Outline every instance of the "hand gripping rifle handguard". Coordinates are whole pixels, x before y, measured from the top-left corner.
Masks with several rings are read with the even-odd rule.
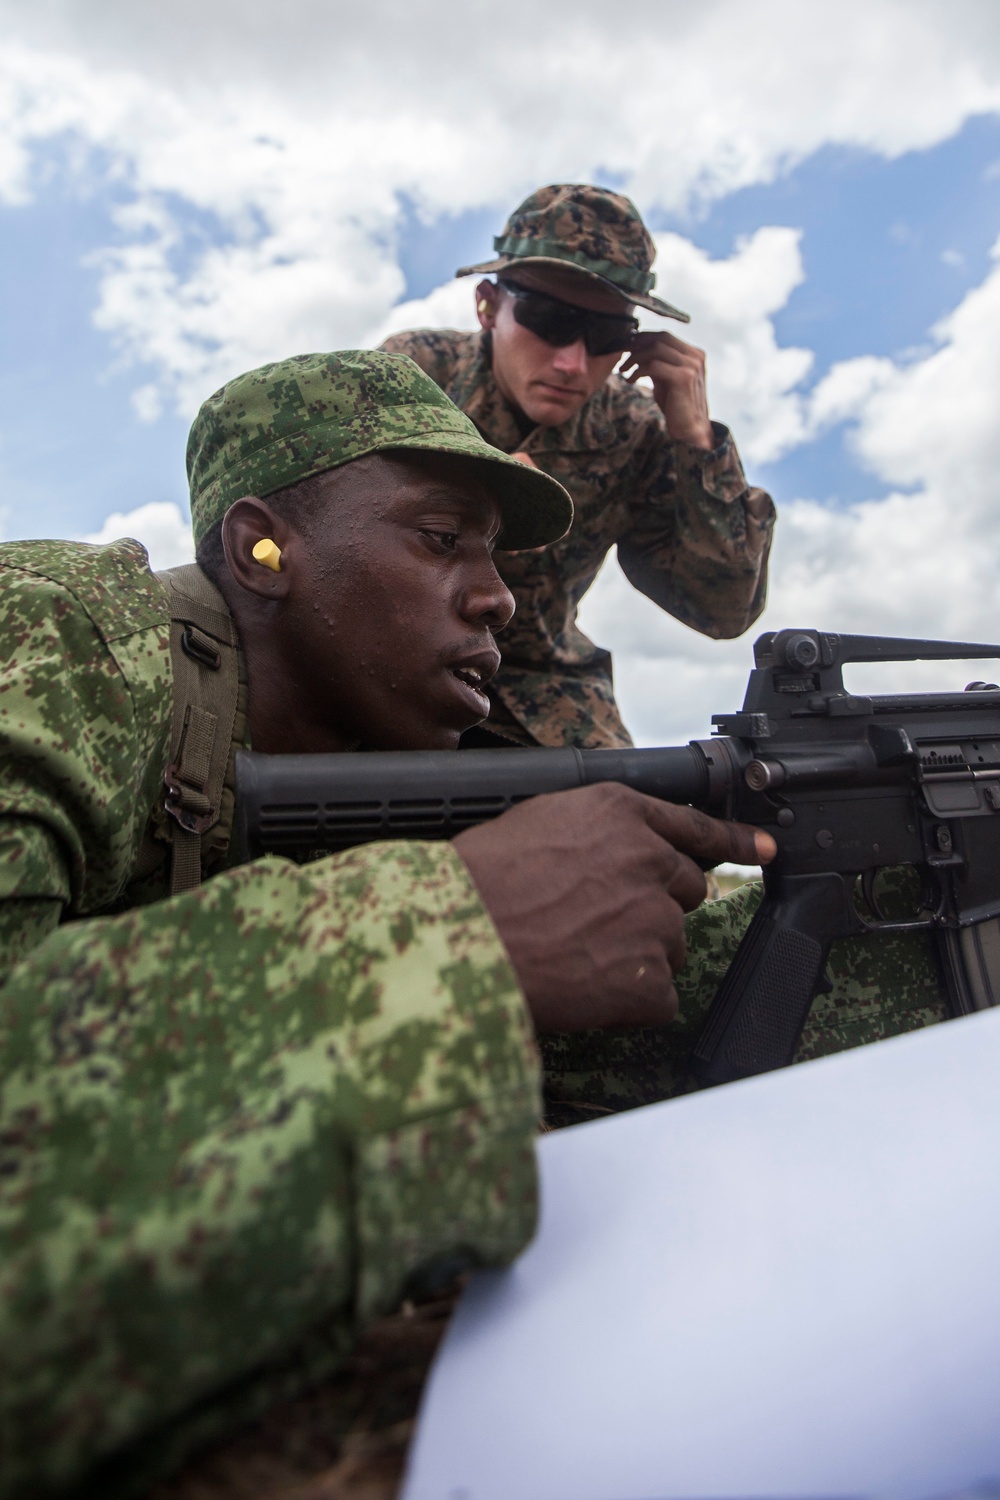
[[[754,645],[755,663],[741,712],[714,716],[715,736],[684,747],[622,750],[526,749],[266,756],[242,752],[237,756],[237,835],[244,859],[271,852],[303,860],[368,841],[391,838],[448,838],[535,795],[611,779],[657,797],[765,828],[777,840],[778,856],[764,871],[764,896],[710,1008],[693,1060],[705,1082],[720,1083],[789,1064],[814,996],[823,985],[831,942],[851,935],[926,930],[934,934],[953,1011],[963,1013],[993,1005],[1000,996],[1000,763],[1000,690],[979,682],[962,692],[866,697],[845,691],[841,667],[850,662],[1000,658],[1000,646],[839,635],[801,628],[762,635]],[[910,865],[920,873],[921,896],[910,920],[888,921],[879,909],[874,877],[881,868]]]

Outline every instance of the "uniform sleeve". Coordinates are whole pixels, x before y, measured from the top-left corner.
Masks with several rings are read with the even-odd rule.
[[[630,530],[618,541],[618,557],[623,571],[637,589],[684,623],[712,638],[732,638],[744,632],[762,612],[766,599],[768,557],[776,512],[772,500],[764,491],[747,485],[735,444],[726,427],[713,423],[717,446],[710,452],[668,441],[654,428],[632,500]]]
[[[61,901],[68,916],[92,913],[113,903],[128,880],[163,773],[169,741],[171,690],[168,613],[165,596],[148,571],[145,554],[137,543],[125,542],[101,549],[62,543],[13,544],[0,550],[0,896]]]
[[[0,1428],[6,1449],[0,1497],[14,1497],[75,1483],[109,1453],[137,1452],[197,1410],[199,1439],[214,1435],[212,1411],[234,1414],[233,1394],[269,1371],[283,1371],[284,1391],[337,1367],[360,1325],[395,1302],[418,1278],[511,1259],[532,1235],[537,1210],[533,1139],[540,1106],[538,1066],[528,1015],[508,959],[464,866],[450,844],[377,844],[300,867],[272,858],[218,875],[197,890],[126,914],[65,923],[15,965],[0,995],[0,1368]]]
[[[384,352],[407,355],[443,389],[447,390],[448,383],[454,364],[454,335],[445,331],[429,329],[417,329],[391,335],[379,346]]]

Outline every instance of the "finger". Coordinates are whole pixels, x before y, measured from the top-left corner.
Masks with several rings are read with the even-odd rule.
[[[654,957],[654,967],[659,973],[659,988],[666,988],[666,981],[672,981],[674,975],[683,968],[687,953],[687,939],[683,911],[675,900],[667,896],[664,900],[656,925],[659,952]]]
[[[674,354],[669,351],[665,354],[658,352],[654,354],[641,354],[635,358],[640,374],[647,375],[653,380],[669,380],[675,372],[683,371],[701,387],[705,382],[705,367],[694,360],[685,360],[681,354]]]
[[[669,942],[637,957],[633,971],[621,978],[614,988],[618,998],[613,1019],[614,1024],[629,1026],[663,1026],[675,1020],[678,1006],[677,994],[673,979],[674,970],[682,966],[687,955],[683,923],[678,923],[678,933]]]
[[[669,972],[667,977],[650,985],[649,992],[634,995],[629,1013],[615,1017],[615,1025],[643,1027],[662,1027],[671,1024],[676,1018],[678,1010],[678,997],[672,976]]]
[[[705,366],[699,351],[683,346],[679,349],[657,343],[651,346],[640,348],[633,347],[631,351],[633,358],[642,360],[648,364],[660,359],[665,363],[677,365],[702,371]]]
[[[633,337],[632,346],[633,350],[648,349],[656,345],[661,345],[667,348],[687,353],[700,359],[704,359],[704,351],[678,338],[666,330],[640,332]]]
[[[670,386],[684,386],[693,392],[706,393],[705,371],[701,368],[681,361],[672,363],[662,359],[648,360],[639,360],[631,369],[627,378],[633,383],[635,379],[645,376],[655,383]]]
[[[707,882],[703,870],[687,855],[675,849],[677,863],[671,873],[668,882],[668,890],[670,895],[685,912],[693,911],[704,902],[707,894]]]
[[[648,825],[682,853],[709,863],[731,862],[741,864],[768,864],[778,851],[775,841],[769,834],[741,823],[715,819],[694,808],[664,802],[641,793],[635,793],[642,800],[644,815]]]

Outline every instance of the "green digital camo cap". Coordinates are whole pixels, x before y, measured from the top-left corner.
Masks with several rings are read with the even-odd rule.
[[[517,267],[532,264],[574,268],[602,283],[630,303],[687,323],[691,316],[651,294],[656,278],[651,269],[657,249],[634,204],[624,195],[586,184],[553,184],[535,191],[512,213],[501,234],[493,239],[498,258],[457,270],[456,277],[480,273],[516,272]]]
[[[302,355],[271,363],[233,379],[204,402],[192,425],[186,451],[194,538],[197,545],[237,499],[251,494],[262,498],[306,478],[380,450],[416,450],[459,455],[479,462],[502,512],[502,531],[498,545],[507,550],[531,548],[555,541],[569,529],[574,513],[568,492],[552,477],[512,458],[487,443],[470,420],[409,357],[377,351],[357,350]]]

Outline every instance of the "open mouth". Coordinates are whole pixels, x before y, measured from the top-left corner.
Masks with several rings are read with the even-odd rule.
[[[464,665],[448,669],[460,687],[462,696],[471,711],[479,718],[487,717],[490,709],[489,699],[485,691],[485,684],[493,674],[471,665]]]

